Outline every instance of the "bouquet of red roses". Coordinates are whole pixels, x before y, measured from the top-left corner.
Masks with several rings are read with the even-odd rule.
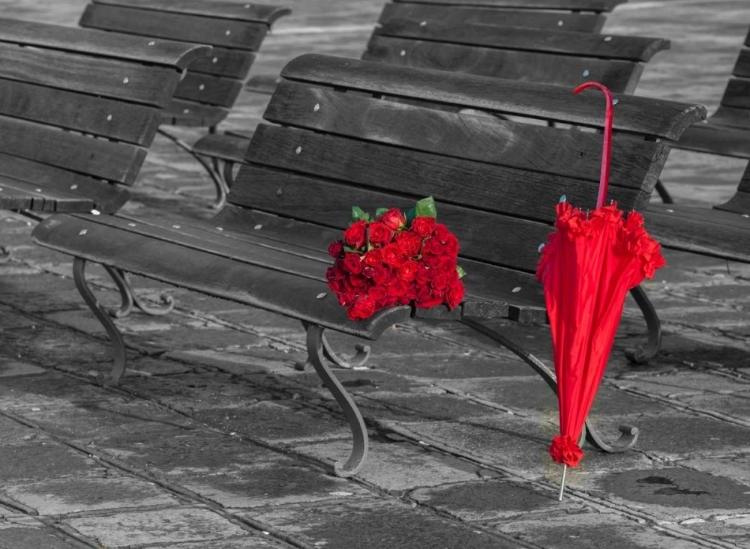
[[[451,309],[460,304],[465,292],[460,278],[466,274],[457,264],[459,245],[457,238],[442,224],[436,223],[436,206],[431,196],[417,202],[416,206],[405,215],[398,209],[378,209],[374,218],[355,205],[352,210],[353,221],[343,234],[343,239],[332,243],[327,252],[336,259],[326,274],[329,286],[336,294],[341,305],[347,308],[348,317],[352,320],[366,319],[382,308],[413,303],[419,309],[445,304]]]

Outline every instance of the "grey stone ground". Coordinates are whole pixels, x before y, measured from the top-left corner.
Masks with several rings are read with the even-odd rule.
[[[635,310],[628,307],[612,361],[591,418],[611,435],[622,421],[637,424],[644,432],[635,452],[612,456],[589,450],[582,467],[570,473],[568,496],[562,504],[555,501],[560,469],[550,462],[545,449],[556,428],[556,402],[540,380],[508,352],[473,337],[462,326],[417,324],[401,325],[376,344],[371,369],[340,374],[367,417],[373,443],[368,463],[353,480],[332,477],[331,463],[349,450],[349,433],[342,416],[313,373],[295,372],[292,363],[303,358],[303,335],[296,322],[179,290],[171,290],[179,305],[167,318],[135,314],[119,322],[128,343],[132,370],[118,389],[100,387],[95,381],[110,365],[108,341],[72,286],[70,258],[32,246],[27,222],[2,212],[0,238],[14,248],[15,260],[0,268],[0,434],[0,549],[27,549],[84,547],[197,549],[208,548],[581,548],[750,548],[750,296],[750,266],[671,252],[668,265],[648,287],[667,329],[664,352],[651,365],[633,368],[626,363],[620,350],[641,340],[643,326]],[[632,0],[611,17],[606,30],[672,38],[675,45],[647,67],[639,93],[702,102],[715,108],[750,19],[746,0]],[[359,55],[384,0],[304,0],[293,5],[297,15],[281,21],[265,46],[258,71],[276,72],[288,58],[309,50]],[[192,160],[157,140],[127,212],[148,217],[164,210],[208,218],[209,182]],[[719,202],[731,195],[743,164],[698,154],[673,153],[665,178],[679,199],[699,203]],[[86,1],[6,0],[3,15],[74,25]],[[549,363],[550,339],[544,327],[497,323]],[[250,128],[258,121],[265,100],[245,95],[226,127]],[[102,300],[115,303],[117,293],[101,272],[93,271]],[[137,280],[146,298],[158,299],[159,284]]]

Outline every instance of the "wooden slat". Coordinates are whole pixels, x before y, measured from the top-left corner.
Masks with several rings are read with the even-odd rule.
[[[413,206],[415,196],[405,197],[326,181],[283,172],[266,171],[261,173],[248,166],[243,166],[231,191],[232,204],[252,206],[265,211],[332,227],[343,228],[349,224],[351,206],[356,205],[373,212],[380,207],[398,207],[407,210]],[[462,254],[467,257],[532,272],[538,261],[538,246],[544,241],[551,228],[548,224],[500,215],[448,204],[440,204],[439,209],[439,219],[451,228],[461,242]],[[264,185],[252,186],[252,177],[263,176]]]
[[[7,44],[0,44],[0,58],[4,59],[0,66],[0,78],[22,81],[67,90],[163,107],[167,105],[179,80],[179,74],[169,67],[145,66],[128,62],[93,58],[89,56],[31,48],[24,48]]]
[[[291,9],[281,6],[221,1],[191,0],[91,0],[96,4],[114,5],[161,11],[234,19],[246,21],[262,22],[271,25],[282,16],[292,14]]]
[[[0,42],[19,44],[128,60],[183,69],[196,60],[208,56],[211,51],[210,47],[199,44],[160,40],[156,41],[133,36],[113,34],[102,31],[3,18],[0,27]]]
[[[0,208],[14,210],[26,210],[50,212],[58,211],[73,212],[88,212],[95,206],[91,199],[70,194],[63,191],[35,186],[33,184],[4,176],[0,176]]]
[[[69,216],[54,216],[39,224],[32,234],[36,242],[59,251],[87,259],[116,265],[129,272],[219,297],[315,323],[354,335],[375,339],[388,327],[394,323],[409,320],[410,308],[400,307],[384,311],[365,321],[348,322],[345,309],[341,307],[324,282],[293,275],[169,243],[161,240],[145,238],[138,234],[100,224],[104,216],[73,217]],[[189,263],[190,269],[183,268]]]
[[[192,127],[210,127],[215,126],[225,119],[229,113],[228,109],[209,105],[203,105],[195,102],[178,99],[174,99],[163,113],[163,123]]]
[[[601,94],[590,91],[574,97],[568,89],[551,85],[527,83],[426,69],[418,70],[378,63],[314,54],[306,54],[291,61],[282,71],[283,78],[401,97],[410,97],[424,101],[532,117],[601,128],[603,117],[603,104]],[[703,106],[632,96],[618,96],[614,125],[615,129],[670,140],[677,140],[686,127],[706,117],[706,110]]]
[[[178,85],[174,95],[175,98],[192,101],[203,104],[231,108],[234,104],[242,88],[242,83],[240,80],[223,78],[205,74],[200,74],[189,71]]]
[[[715,209],[731,212],[743,215],[750,215],[750,192],[737,192],[730,200],[723,204],[714,206]]]
[[[63,192],[72,196],[77,196],[94,202],[92,206],[104,214],[114,213],[119,210],[129,198],[129,192],[122,187],[53,166],[0,153],[0,174],[9,177],[27,182],[35,187]],[[91,211],[90,207],[82,211]]]
[[[633,36],[600,35],[591,33],[569,32],[492,25],[488,24],[464,24],[457,26],[453,21],[435,18],[427,19],[392,19],[373,31],[375,35],[496,48],[582,56],[606,59],[617,59],[648,62],[657,52],[670,48],[670,40]]]
[[[549,9],[584,11],[611,11],[620,4],[627,2],[627,0],[392,0],[395,2],[402,2],[409,3],[414,2],[426,4],[446,4],[466,6],[489,6],[497,8]]]
[[[285,81],[271,100],[264,115],[265,119],[286,126],[294,126],[352,138],[399,146],[409,150],[418,150],[461,159],[468,159],[537,172],[599,182],[602,143],[600,135],[505,120],[490,116],[461,114],[331,91]],[[655,178],[667,154],[664,145],[616,136],[613,140],[613,154],[609,183],[640,189],[650,173]],[[269,132],[283,132],[264,127]]]
[[[138,105],[15,81],[0,79],[0,114],[12,117],[34,121],[126,142],[147,146],[151,144],[161,119],[160,110],[153,107]]]
[[[197,59],[191,63],[189,69],[191,73],[203,73],[244,80],[247,76],[255,60],[256,54],[243,50],[237,50],[214,47],[210,55]]]
[[[547,53],[488,48],[439,42],[402,39],[376,35],[371,38],[362,59],[401,66],[432,69],[520,81],[540,82],[570,87],[592,80],[600,82],[614,92],[633,92],[644,67],[632,61],[610,60]]]
[[[736,108],[720,105],[716,112],[708,119],[712,125],[716,125],[737,128],[750,129],[750,109]]]
[[[478,23],[501,26],[524,27],[552,30],[562,30],[580,32],[599,32],[605,23],[606,17],[602,15],[591,13],[571,13],[502,9],[449,5],[437,5],[410,3],[386,3],[379,19],[379,24],[385,24],[392,19],[408,18],[420,21],[433,20],[449,21],[458,27],[465,24]]]
[[[648,208],[644,215],[649,233],[666,248],[681,250],[726,259],[750,262],[750,219],[736,214],[715,209],[674,205],[664,205],[656,204]]]
[[[223,47],[257,51],[270,28],[264,23],[245,22],[219,18],[215,19],[198,16],[98,4],[89,4],[79,22],[81,26],[144,36],[184,41]]]
[[[747,78],[750,77],[750,50],[746,49],[741,50],[735,65],[732,73],[734,76],[743,77]]]
[[[129,185],[133,184],[146,153],[144,149],[132,145],[87,137],[16,119],[0,117],[0,126],[2,130],[0,137],[0,152],[64,168],[94,177]]]
[[[675,147],[681,149],[733,157],[750,159],[750,132],[745,129],[740,129],[706,123],[698,123],[688,128],[683,134]]]
[[[217,158],[234,162],[241,162],[245,159],[245,154],[250,143],[249,139],[223,134],[210,134],[201,138],[193,145],[192,150],[194,154],[202,154],[211,158]]]
[[[730,79],[728,83],[721,101],[721,105],[724,106],[745,109],[750,109],[750,80],[738,79]]]

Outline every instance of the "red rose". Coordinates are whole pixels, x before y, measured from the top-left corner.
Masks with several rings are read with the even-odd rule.
[[[452,257],[446,255],[439,257],[435,268],[441,273],[449,275],[452,273],[456,272],[456,259]]]
[[[396,231],[405,226],[406,221],[401,211],[396,208],[393,208],[384,213],[379,219],[384,225],[393,231]]]
[[[432,237],[425,241],[423,248],[423,255],[431,255],[440,256],[444,255],[444,247],[436,238]]]
[[[382,258],[381,253],[379,249],[373,249],[364,254],[363,258],[363,262],[368,266],[373,267],[382,263]]]
[[[343,251],[343,243],[340,241],[335,241],[329,245],[328,249],[328,253],[334,258],[338,258],[342,255]]]
[[[345,230],[343,234],[345,243],[350,246],[356,248],[362,247],[365,243],[367,225],[365,220],[361,220],[351,224],[349,228]]]
[[[381,251],[383,262],[390,266],[395,268],[399,268],[404,262],[404,258],[396,244],[390,244],[381,249]]]
[[[368,291],[368,296],[374,300],[378,303],[388,297],[389,294],[383,286],[372,286]]]
[[[381,247],[390,243],[393,236],[393,231],[384,224],[380,222],[372,222],[369,227],[369,241],[372,246]]]
[[[437,292],[441,292],[447,288],[449,283],[448,275],[444,273],[438,273],[431,282],[431,287]]]
[[[367,278],[373,278],[375,271],[374,267],[366,266],[364,266],[362,271],[362,275]]]
[[[419,267],[417,271],[415,279],[418,285],[423,285],[429,283],[435,275],[435,271],[432,270],[424,264]]]
[[[446,303],[451,310],[460,304],[465,294],[465,289],[463,284],[457,277],[445,293],[445,299]]]
[[[425,254],[422,259],[423,263],[431,269],[437,273],[439,264],[440,264],[440,260],[443,256],[439,255],[429,254]]]
[[[419,263],[415,261],[408,260],[403,263],[399,268],[397,273],[397,277],[401,280],[405,282],[410,282],[414,280],[416,276],[417,271],[419,267]]]
[[[375,300],[368,296],[359,296],[348,310],[348,317],[353,321],[366,319],[370,317],[375,313],[376,307]]]
[[[374,271],[372,278],[376,285],[382,286],[386,286],[392,282],[393,275],[389,269],[381,265],[379,266],[373,267]]]
[[[396,234],[395,241],[396,239],[396,244],[405,257],[416,257],[420,254],[422,245],[422,238],[409,231],[403,231]]]
[[[392,297],[396,298],[401,296],[406,295],[408,288],[407,284],[400,279],[396,279],[393,284],[389,285],[387,288],[387,294]]]
[[[459,250],[459,242],[457,237],[453,234],[449,234],[446,238],[443,248],[443,253],[453,257],[457,257]]]
[[[411,229],[414,233],[423,238],[425,238],[431,235],[435,225],[435,218],[429,217],[416,217],[412,222]]]
[[[433,238],[437,239],[440,243],[445,244],[448,237],[451,233],[444,224],[436,224],[434,228]]]
[[[369,284],[369,280],[363,276],[359,275],[351,274],[347,279],[350,286],[354,289],[360,289],[365,287]]]
[[[417,308],[430,308],[439,305],[443,303],[442,297],[431,297],[424,300],[418,300],[414,303]]]
[[[363,267],[362,260],[360,255],[355,253],[346,253],[344,257],[343,264],[344,269],[350,273],[354,274],[358,274],[362,273]]]

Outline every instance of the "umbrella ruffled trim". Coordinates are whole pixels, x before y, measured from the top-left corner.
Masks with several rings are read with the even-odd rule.
[[[561,464],[565,464],[571,467],[577,467],[583,457],[583,452],[575,440],[568,435],[559,435],[554,437],[549,448],[550,455],[554,461]]]

